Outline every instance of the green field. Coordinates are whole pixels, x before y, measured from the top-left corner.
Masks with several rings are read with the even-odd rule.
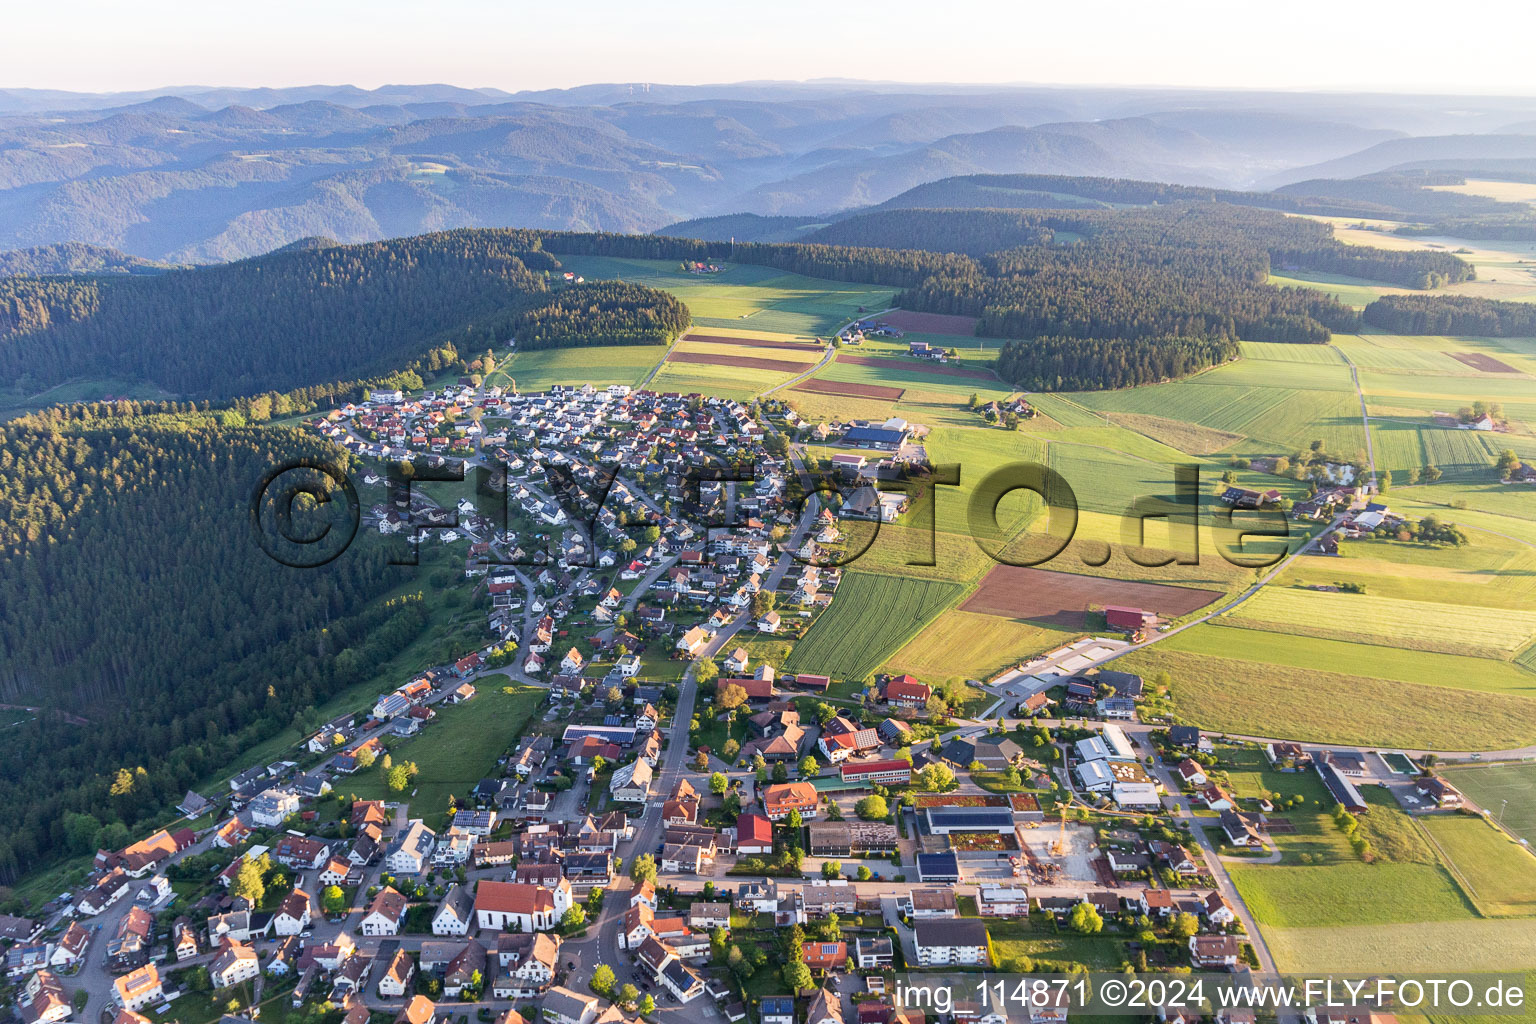
[[[1243,346],[1244,358],[1187,379],[1123,391],[1078,393],[1041,406],[1054,419],[1059,409],[1071,419],[1074,414],[1061,408],[1066,401],[1090,412],[1151,416],[1240,437],[1221,449],[1242,454],[1290,454],[1317,439],[1325,441],[1327,449],[1347,456],[1364,447],[1364,429],[1348,368],[1327,346],[1248,344]]]
[[[954,604],[966,590],[961,584],[932,580],[923,580],[849,571],[836,591],[831,605],[823,611],[784,664],[786,671],[824,674],[841,679],[862,679],[872,674],[886,659],[941,612]]]
[[[1309,928],[1321,926],[1468,920],[1475,914],[1448,873],[1438,865],[1415,863],[1353,863],[1320,865],[1229,865],[1229,872],[1250,911],[1261,926],[1283,928]]]
[[[1330,672],[1433,686],[1516,694],[1536,698],[1536,674],[1514,664],[1485,659],[1334,640],[1207,623],[1182,632],[1158,644],[1158,650],[1178,651],[1301,669],[1325,668]]]
[[[18,416],[56,404],[98,401],[108,397],[147,400],[161,400],[176,397],[151,384],[121,380],[79,380],[57,385],[38,393],[26,395],[11,391],[0,392],[0,422]]]
[[[949,375],[926,370],[924,364],[914,358],[908,367],[866,365],[835,360],[817,374],[818,379],[906,388],[967,398],[973,393],[978,394],[983,401],[1002,400],[1015,392],[1000,381]],[[907,360],[903,352],[861,349],[843,350],[846,355]],[[960,365],[964,368],[980,370],[987,368],[988,363],[965,359]]]
[[[1242,660],[1164,649],[1162,644],[1124,657],[1115,666],[1143,673],[1170,672],[1178,714],[1185,720],[1211,730],[1241,735],[1419,750],[1500,750],[1536,742],[1536,699],[1371,678],[1321,669],[1259,664]]]
[[[1479,482],[1491,479],[1497,452],[1490,452],[1490,444],[1499,445],[1502,441],[1478,432],[1442,428],[1423,418],[1373,416],[1371,427],[1374,452],[1378,470],[1391,470],[1395,480],[1408,481],[1408,472],[1431,464],[1441,470],[1445,481]]]
[[[762,392],[793,379],[795,374],[747,367],[676,362],[665,362],[647,386],[650,390],[661,392],[697,393],[745,401]],[[755,351],[750,349],[741,349],[739,354]]]
[[[1507,834],[1476,816],[1458,815],[1430,815],[1422,819],[1424,825],[1485,916],[1529,916],[1536,913],[1536,856],[1509,838]]]
[[[1077,638],[1081,634],[1006,618],[954,609],[942,614],[886,662],[882,669],[895,673],[909,673],[922,679],[941,679],[954,675],[983,680],[1036,654]]]
[[[1287,633],[1476,656],[1510,658],[1536,637],[1536,611],[1481,608],[1427,601],[1408,601],[1365,594],[1336,593],[1270,586],[1225,617],[1230,624]]]
[[[1036,928],[1028,923],[988,921],[994,954],[999,961],[1024,958],[1059,963],[1079,963],[1095,969],[1115,969],[1125,960],[1125,953],[1120,943],[1107,936],[1082,936],[1063,931],[1058,933]]]
[[[1443,773],[1467,798],[1495,815],[1504,827],[1514,834],[1536,844],[1536,763],[1523,763],[1450,768]]]
[[[514,380],[519,391],[532,392],[547,390],[551,385],[591,383],[597,385],[620,383],[635,386],[660,361],[665,351],[665,345],[635,345],[631,346],[605,346],[520,352],[502,361],[487,379],[487,383],[509,386]]]
[[[1328,927],[1265,928],[1263,934],[1281,970],[1357,972],[1388,971],[1400,974],[1423,972],[1519,970],[1536,967],[1536,928],[1527,920],[1496,920],[1475,919],[1432,923],[1344,924]],[[1480,1016],[1463,1019],[1493,1023],[1501,1018]]]
[[[565,268],[592,279],[616,279],[638,283],[673,293],[688,306],[696,327],[748,328],[767,332],[826,337],[857,314],[860,306],[871,312],[888,309],[893,292],[889,288],[811,278],[756,265],[727,264],[727,270],[715,275],[695,275],[680,270],[676,261],[640,260],[582,256],[560,256]]]
[[[464,704],[438,707],[435,719],[427,724],[419,735],[400,744],[390,752],[395,763],[414,762],[420,771],[409,799],[413,814],[433,824],[447,812],[450,794],[463,799],[479,780],[495,772],[497,758],[506,752],[547,697],[545,689],[519,686],[511,695],[501,689],[507,677],[487,676],[477,681],[478,695]],[[339,782],[339,790],[363,799],[390,799],[381,768],[374,768]]]

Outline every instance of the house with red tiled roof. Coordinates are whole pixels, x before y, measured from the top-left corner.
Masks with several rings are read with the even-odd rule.
[[[922,709],[931,696],[931,688],[910,675],[900,675],[888,679],[882,687],[882,699],[888,704],[894,706]]]
[[[478,883],[475,898],[475,912],[480,929],[529,932],[553,929],[572,903],[570,881],[562,879],[554,886],[482,880]]]
[[[803,781],[775,784],[762,787],[761,798],[766,816],[774,822],[786,818],[792,810],[799,811],[803,819],[813,817],[819,804],[817,791],[811,783]]]
[[[741,855],[756,854],[771,854],[774,848],[771,821],[763,815],[749,812],[738,815],[736,826],[737,831],[736,852]]]

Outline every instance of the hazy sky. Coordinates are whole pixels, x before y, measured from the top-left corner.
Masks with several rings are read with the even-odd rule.
[[[514,90],[606,82],[708,83],[760,79],[858,78],[917,82],[1088,83],[1513,93],[1536,94],[1529,44],[1536,7],[1500,0],[1463,10],[1441,0],[1299,0],[1278,4],[1162,0],[1063,2],[777,0],[771,3],[588,0],[584,2],[343,0],[278,0],[237,4],[222,0],[52,0],[7,5],[0,19],[0,86],[106,91],[192,84],[230,86],[439,82]]]

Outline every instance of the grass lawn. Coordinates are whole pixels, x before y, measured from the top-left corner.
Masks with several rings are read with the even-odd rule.
[[[1349,276],[1323,273],[1293,271],[1283,275],[1270,274],[1269,283],[1282,287],[1308,288],[1323,292],[1348,305],[1363,307],[1383,294],[1402,293],[1404,289]]]
[[[1053,933],[1044,923],[1024,922],[988,921],[988,931],[991,937],[995,957],[1001,962],[1011,958],[1027,957],[1032,960],[1059,963],[1080,963],[1096,969],[1116,969],[1126,958],[1123,946],[1114,938],[1106,935],[1084,936],[1067,931]]]
[[[1426,816],[1423,824],[1481,909],[1489,916],[1528,916],[1536,913],[1536,857],[1526,848],[1513,841],[1502,831],[1477,817],[1457,814]]]
[[[467,703],[439,708],[436,718],[417,736],[390,751],[394,762],[415,761],[419,771],[414,791],[409,797],[412,816],[425,818],[433,826],[446,813],[449,795],[465,796],[479,780],[494,773],[496,760],[513,744],[546,697],[546,690],[517,686],[512,694],[505,694],[494,678],[480,682],[478,695]],[[347,779],[342,789],[363,799],[390,799],[382,771],[376,768]]]
[[[850,571],[844,577],[830,606],[823,611],[784,664],[787,671],[825,674],[840,679],[862,679],[873,673],[891,654],[963,595],[965,588],[959,584]]]
[[[420,567],[409,570],[407,582],[380,598],[381,602],[426,595],[428,622],[416,639],[378,666],[373,676],[336,694],[317,709],[315,721],[320,724],[347,712],[368,708],[379,692],[386,692],[409,681],[412,676],[432,666],[454,660],[466,651],[483,645],[486,635],[484,611],[468,586],[462,585],[462,561],[456,569],[443,569],[455,559],[438,544],[424,544]],[[200,781],[195,788],[200,792],[221,788],[226,780],[250,765],[268,763],[293,752],[305,733],[292,725],[271,738],[242,751],[239,761]]]
[[[750,713],[746,708],[739,709],[734,723],[728,729],[725,721],[712,714],[716,709],[712,706],[697,708],[697,715],[700,719],[701,727],[698,732],[690,736],[690,741],[700,746],[708,748],[723,759],[721,752],[727,740],[734,738],[739,745],[745,742],[748,736],[748,720]]]
[[[1495,920],[1475,919],[1426,923],[1340,923],[1331,927],[1264,927],[1264,935],[1281,971],[1391,972],[1398,974],[1427,972],[1436,977],[1452,971],[1492,971],[1536,968],[1536,929],[1529,920]],[[1499,1018],[1480,1016],[1467,1019],[1491,1023]]]
[[[1513,834],[1536,843],[1536,763],[1522,763],[1452,768],[1443,773],[1468,799],[1495,815],[1503,826]]]
[[[1518,694],[1536,697],[1536,674],[1518,665],[1490,659],[1404,649],[1397,647],[1300,636],[1212,623],[1189,629],[1159,644],[1159,648],[1302,669],[1324,666],[1333,672],[1433,686]]]
[[[1178,712],[1184,719],[1213,731],[1314,742],[1350,743],[1419,750],[1476,749],[1496,750],[1520,746],[1536,740],[1536,699],[1406,683],[1316,669],[1271,665],[1164,649],[1161,645],[1126,656],[1115,667],[1148,675],[1169,671]]]

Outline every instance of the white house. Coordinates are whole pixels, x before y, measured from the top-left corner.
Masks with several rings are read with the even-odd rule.
[[[448,892],[433,918],[432,925],[432,934],[442,936],[460,936],[467,935],[474,920],[474,895],[464,886],[455,884]]]
[[[392,936],[397,934],[407,909],[407,899],[392,887],[385,886],[372,900],[361,923],[362,933],[366,936]]]
[[[281,826],[286,818],[300,810],[300,801],[298,795],[291,790],[275,788],[264,791],[251,801],[248,810],[252,823],[257,826],[271,828]]]
[[[419,819],[412,819],[401,833],[386,847],[384,864],[394,874],[419,874],[424,870],[430,859],[436,840],[435,833]]]
[[[914,925],[914,940],[919,962],[922,966],[960,965],[965,966],[988,966],[990,962],[986,924],[977,919],[952,919],[936,918],[916,921]]]
[[[273,932],[280,936],[298,935],[310,926],[311,920],[311,896],[303,890],[296,887],[288,895],[272,919]]]
[[[619,767],[614,773],[610,782],[610,791],[614,800],[621,802],[644,802],[649,796],[653,773],[651,766],[642,757]]]

